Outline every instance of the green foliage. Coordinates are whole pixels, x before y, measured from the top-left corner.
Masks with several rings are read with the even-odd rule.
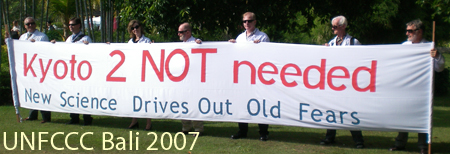
[[[250,11],[255,12],[257,16],[257,27],[268,34],[272,42],[304,43],[305,44],[323,44],[333,37],[329,23],[331,18],[338,15],[343,15],[347,17],[349,21],[348,32],[365,44],[396,43],[402,43],[406,38],[404,33],[405,23],[413,19],[422,17],[427,14],[426,10],[417,5],[414,1],[404,0],[345,1],[317,0],[298,1],[288,0],[275,0],[268,3],[262,3],[256,0],[238,1],[229,1],[225,0],[217,1],[195,0],[181,0],[177,1],[169,0],[146,0],[142,1],[132,0],[121,2],[117,8],[120,12],[122,28],[132,19],[137,19],[142,21],[146,25],[145,30],[152,35],[157,34],[161,40],[157,41],[179,41],[176,35],[177,28],[181,22],[190,22],[194,29],[194,35],[206,41],[225,41],[235,37],[244,30],[241,21],[243,12]],[[413,9],[417,11],[409,11]]]
[[[148,37],[157,42],[179,41],[176,32],[179,25],[183,22],[190,22],[194,29],[193,34],[205,41],[225,41],[235,37],[244,31],[241,21],[243,13],[249,11],[255,12],[257,16],[257,27],[268,34],[273,42],[301,43],[306,44],[323,44],[332,38],[329,19],[340,14],[346,16],[349,22],[348,33],[357,38],[364,44],[385,44],[400,43],[406,40],[404,32],[406,22],[419,18],[423,20],[427,29],[425,37],[431,41],[431,29],[432,21],[436,21],[436,40],[438,46],[450,46],[450,31],[447,30],[450,25],[450,0],[376,0],[370,1],[350,0],[344,1],[322,0],[273,0],[269,2],[263,2],[255,0],[238,1],[234,0],[219,0],[213,1],[199,0],[127,0],[125,1],[114,1],[114,9],[119,11],[116,15],[120,16],[119,34],[114,35],[127,36],[126,27],[130,20],[135,19],[142,21]],[[75,16],[75,2],[67,0],[51,0],[49,13],[51,20],[67,25],[69,18]],[[10,20],[21,20],[31,14],[30,2],[28,2],[28,13],[21,18],[17,12],[11,13],[19,8],[19,1],[9,1]],[[36,18],[38,25],[42,19],[38,19],[42,12],[40,5],[43,0],[36,0]],[[93,5],[98,11],[100,0],[93,0]],[[58,27],[67,27],[62,25]],[[104,7],[108,9],[112,7]]]
[[[48,36],[49,40],[63,41],[65,40],[63,34],[64,33],[63,30],[51,30],[47,31],[46,35]]]
[[[314,21],[314,25],[316,25],[315,27],[311,28],[311,34],[313,41],[312,43],[315,44],[323,44],[328,42],[330,38],[334,37],[330,27],[331,23],[331,22],[325,19],[320,17],[316,17]]]
[[[398,12],[398,8],[399,6],[400,0],[391,0],[389,1],[381,1],[380,3],[372,5],[372,10],[374,10],[372,13],[371,20],[372,22],[381,24],[386,26],[387,27],[392,27],[391,22],[388,20],[392,17],[395,17]]]
[[[425,8],[429,8],[433,10],[432,14],[432,18],[438,18],[442,17],[445,22],[450,22],[450,0],[417,0],[417,4],[418,4]]]
[[[0,65],[0,101],[0,105],[10,103],[11,97],[11,85],[10,78],[9,65],[7,49],[6,45],[2,45],[1,48],[0,57],[1,55],[0,60],[1,64]]]

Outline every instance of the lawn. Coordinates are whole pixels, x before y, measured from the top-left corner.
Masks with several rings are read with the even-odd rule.
[[[205,122],[205,136],[198,137],[193,147],[192,146],[195,137],[186,134],[186,143],[183,148],[183,135],[176,133],[182,129],[180,120],[153,119],[153,131],[146,131],[142,128],[133,130],[126,129],[130,122],[130,118],[99,116],[94,116],[94,122],[93,126],[71,125],[64,124],[69,120],[69,114],[52,112],[52,122],[43,124],[38,121],[25,121],[21,123],[17,123],[13,106],[0,106],[1,130],[0,153],[127,153],[226,153],[350,153],[389,153],[396,154],[417,153],[417,133],[410,133],[410,138],[407,147],[407,151],[395,152],[389,152],[388,148],[393,145],[397,132],[363,131],[366,149],[355,149],[349,131],[341,130],[337,132],[336,144],[329,146],[322,146],[318,144],[325,134],[325,130],[308,128],[285,126],[271,125],[269,129],[270,133],[269,141],[264,142],[258,140],[258,128],[256,124],[250,124],[248,139],[231,140],[230,136],[238,130],[237,123],[211,122]],[[450,115],[450,96],[435,97],[434,101],[433,134],[433,140],[432,149],[433,153],[450,153],[450,123],[448,119]],[[34,150],[31,149],[26,140],[21,139],[23,133],[32,145],[34,135]],[[17,145],[14,150],[9,151],[5,148],[13,148],[15,143],[14,132],[17,132]],[[29,110],[21,108],[20,112],[23,117],[27,116]],[[41,147],[39,147],[39,132],[41,132],[42,140]],[[147,151],[149,147],[154,141],[153,151]],[[140,119],[141,127],[145,123],[145,119]],[[78,132],[78,134],[69,135],[70,132]],[[88,149],[93,147],[93,150],[84,150],[83,146]],[[84,133],[82,146],[80,140]],[[161,136],[163,136],[163,145],[161,145]],[[138,150],[136,150],[136,141],[138,141]],[[170,142],[176,135],[177,139]],[[79,148],[71,151],[70,148]],[[5,132],[6,134],[6,147],[5,144]],[[130,131],[132,135],[130,141]]]

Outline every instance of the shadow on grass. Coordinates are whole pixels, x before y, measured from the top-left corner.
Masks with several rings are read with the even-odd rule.
[[[270,125],[269,128],[270,135],[269,142],[283,142],[300,144],[298,146],[311,145],[319,145],[320,140],[324,138],[326,131],[325,129],[314,129],[310,128],[294,127],[274,125]],[[376,149],[388,152],[388,150],[394,143],[394,139],[398,133],[394,132],[381,132],[363,131],[366,149]],[[231,135],[235,134],[238,130],[238,124],[236,123],[207,121],[205,124],[205,136],[210,137],[216,137],[225,139],[229,139]],[[450,112],[448,112],[448,107],[450,107],[450,96],[443,97],[435,97],[434,101],[433,124],[434,127],[444,127],[449,128],[450,124],[448,121],[448,117],[450,117]],[[110,128],[119,129],[123,129],[124,133],[131,130],[127,128],[131,122],[131,118],[100,116],[94,116],[93,127],[100,127],[106,130]],[[153,126],[151,131],[155,131],[159,134],[163,132],[170,132],[175,133],[181,131],[181,120],[159,119],[153,119],[152,122]],[[348,130],[338,130],[335,144],[325,146],[325,147],[348,148],[354,148],[354,143]],[[247,139],[244,141],[250,141],[259,142],[258,125],[256,124],[249,124],[249,130]],[[410,136],[406,152],[417,153],[419,150],[417,146],[417,133],[410,133]],[[435,153],[449,153],[449,142],[432,143],[432,151]],[[69,114],[64,113],[62,114],[56,113],[52,119],[52,123],[61,124],[61,127],[66,127],[65,123],[69,121]],[[139,119],[140,124],[140,128],[132,131],[143,131],[147,119]],[[83,124],[82,115],[80,115],[80,124]],[[22,112],[27,114],[29,112]]]
[[[436,107],[450,107],[450,95],[445,95],[447,96],[437,96],[433,97],[433,105]]]
[[[450,111],[436,108],[434,108],[433,113],[433,127],[450,127],[449,116],[450,118]]]

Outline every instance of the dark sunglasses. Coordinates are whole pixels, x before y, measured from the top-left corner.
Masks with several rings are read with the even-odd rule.
[[[30,23],[26,23],[24,24],[28,26],[35,25],[35,22],[31,22]]]
[[[141,26],[138,25],[134,27],[131,27],[131,30],[134,30],[139,28]]]
[[[244,20],[241,22],[246,23],[250,23],[254,21],[255,20]]]
[[[189,30],[186,30],[182,31],[178,31],[178,34],[181,34],[187,32]]]
[[[69,24],[69,26],[74,26],[79,24]]]
[[[335,29],[339,26],[332,26],[332,29]]]
[[[420,29],[413,29],[415,30],[411,29],[407,29],[406,32],[409,33],[413,33],[414,31],[418,31]]]

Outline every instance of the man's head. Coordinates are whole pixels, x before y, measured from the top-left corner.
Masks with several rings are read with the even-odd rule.
[[[184,23],[179,26],[177,35],[179,36],[180,40],[184,42],[188,40],[192,35],[192,28],[190,24],[186,22]]]
[[[16,20],[13,21],[13,26],[18,26],[18,21]]]
[[[50,27],[52,22],[51,21],[47,21],[46,23],[47,27]]]
[[[27,31],[28,32],[29,32],[33,33],[36,29],[36,25],[35,21],[33,17],[27,17],[26,19],[25,17],[24,24]]]
[[[256,27],[255,26],[257,21],[256,20],[256,15],[252,12],[247,12],[243,14],[243,25],[246,30],[250,32],[253,32],[254,31]]]
[[[69,30],[74,34],[76,34],[80,32],[81,28],[81,19],[76,17],[72,18],[69,21]]]
[[[417,43],[421,41],[423,37],[424,26],[423,25],[422,21],[419,19],[418,19],[411,21],[406,24],[407,28],[406,29],[406,33],[408,41],[412,41],[413,43]]]
[[[345,17],[341,15],[342,16],[337,16],[333,18],[331,23],[332,25],[332,29],[334,34],[337,35],[341,35],[341,36],[345,34],[345,29],[348,23]]]

